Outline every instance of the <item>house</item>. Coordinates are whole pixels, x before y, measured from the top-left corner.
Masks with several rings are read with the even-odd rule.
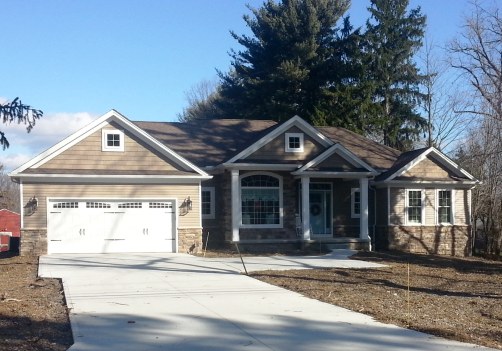
[[[201,247],[203,231],[210,232],[211,243],[235,242],[252,247],[318,243],[363,248],[373,242],[377,247],[453,255],[469,254],[471,190],[478,181],[435,148],[425,148],[404,154],[341,128],[312,126],[297,115],[282,123],[264,120],[213,120],[184,123],[172,122],[132,122],[116,111],[112,110],[12,172],[10,177],[20,184],[25,213],[21,217],[22,236],[21,253],[166,252],[184,252]]]
[[[9,251],[12,238],[19,238],[20,234],[20,215],[12,211],[5,209],[0,209],[0,252],[5,251]]]

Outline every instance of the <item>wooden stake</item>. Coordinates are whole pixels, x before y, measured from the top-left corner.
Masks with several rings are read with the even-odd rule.
[[[242,263],[245,271],[245,274],[248,275],[248,273],[245,265],[241,254],[238,246],[237,242],[235,242],[235,245],[240,257]]]
[[[209,231],[208,230],[207,234],[205,246],[204,251],[203,257],[205,257],[205,256],[207,249],[209,235]]]

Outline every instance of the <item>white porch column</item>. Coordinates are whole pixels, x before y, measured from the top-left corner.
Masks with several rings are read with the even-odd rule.
[[[231,212],[232,224],[232,241],[238,242],[240,240],[239,235],[239,228],[241,221],[241,213],[239,185],[239,170],[231,170],[231,202],[232,208]]]
[[[369,213],[368,206],[368,178],[361,178],[360,181],[360,220],[360,239],[369,239],[368,222]]]
[[[301,177],[301,181],[302,213],[302,232],[304,240],[310,240],[311,233],[310,230],[310,197],[309,195],[310,191],[310,187],[309,185],[310,181],[310,177]]]

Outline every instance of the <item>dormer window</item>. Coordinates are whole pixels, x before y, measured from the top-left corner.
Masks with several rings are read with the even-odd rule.
[[[102,151],[113,151],[124,152],[124,135],[123,131],[117,130],[102,130]]]
[[[285,136],[286,152],[303,152],[304,150],[304,134],[302,133],[286,133]]]

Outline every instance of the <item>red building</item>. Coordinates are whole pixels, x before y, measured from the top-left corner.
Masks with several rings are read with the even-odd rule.
[[[6,209],[0,209],[0,251],[8,251],[9,247],[10,237],[20,237],[20,216],[19,214]]]

